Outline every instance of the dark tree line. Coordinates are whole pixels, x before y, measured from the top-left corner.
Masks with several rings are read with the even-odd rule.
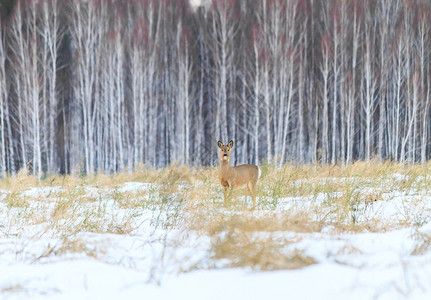
[[[177,162],[181,164],[212,165],[218,160],[216,141],[235,140],[233,160],[238,163],[272,161],[279,165],[287,161],[335,163],[347,164],[355,160],[384,159],[423,163],[430,157],[430,54],[431,8],[423,1],[377,0],[216,0],[194,9],[186,0],[67,0],[21,0],[2,2],[0,37],[0,173],[15,172],[27,164],[34,174],[64,172],[85,172],[130,170],[143,163],[158,167]]]

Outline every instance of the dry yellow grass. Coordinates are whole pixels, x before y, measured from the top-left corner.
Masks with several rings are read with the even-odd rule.
[[[417,240],[417,243],[414,248],[412,252],[412,255],[421,255],[427,253],[431,248],[431,234],[419,232],[416,232],[415,236]]]
[[[305,233],[318,232],[330,227],[334,234],[342,232],[384,231],[399,227],[420,224],[421,216],[415,215],[406,208],[405,217],[396,224],[389,224],[372,215],[364,219],[361,214],[376,201],[390,201],[393,192],[405,194],[431,191],[431,164],[410,166],[388,162],[366,162],[356,162],[347,166],[311,165],[284,165],[281,169],[269,164],[261,166],[262,175],[258,184],[258,206],[253,208],[245,188],[233,191],[230,203],[225,206],[218,180],[218,169],[207,167],[191,167],[174,165],[160,169],[153,169],[142,166],[135,171],[109,175],[101,173],[88,176],[53,176],[42,179],[29,175],[25,168],[16,175],[0,179],[0,188],[9,192],[2,200],[10,211],[15,208],[24,209],[19,218],[9,221],[36,224],[47,222],[46,231],[56,232],[59,237],[85,232],[129,234],[135,230],[134,217],[145,209],[153,211],[153,225],[160,228],[189,230],[210,238],[213,259],[227,261],[227,266],[251,267],[266,270],[298,268],[315,263],[313,259],[298,251],[286,251],[289,245],[298,241],[294,238],[280,238],[278,233]],[[20,194],[31,187],[61,187],[60,191],[32,200],[40,202],[41,207],[53,205],[52,209],[46,209],[47,214],[30,212],[27,208],[30,200]],[[60,247],[46,251],[61,251],[89,252],[78,240],[64,242]],[[151,188],[138,193],[119,190],[127,182],[145,182],[151,184]],[[106,199],[113,200],[117,208],[125,212],[123,217],[116,219],[106,211]],[[425,237],[414,253],[420,253],[423,248],[429,248],[429,237]],[[301,202],[305,199],[312,204],[305,210]],[[89,187],[97,189],[97,193],[87,193]],[[422,205],[420,199],[410,205]],[[298,204],[286,208],[286,202]]]

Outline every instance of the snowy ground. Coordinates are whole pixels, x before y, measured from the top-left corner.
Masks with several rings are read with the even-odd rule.
[[[129,182],[116,189],[84,187],[74,193],[74,201],[67,201],[61,187],[30,188],[13,196],[11,191],[0,191],[0,299],[221,299],[429,299],[431,292],[431,198],[427,192],[385,193],[369,203],[365,201],[355,205],[351,212],[357,222],[370,222],[386,224],[391,230],[351,232],[340,232],[329,225],[318,232],[285,232],[258,233],[288,242],[282,249],[287,257],[296,251],[313,259],[315,263],[298,269],[261,271],[257,268],[229,268],[226,261],[214,259],[211,238],[184,227],[179,205],[151,206],[151,191],[155,188],[150,184]],[[331,213],[331,206],[324,203],[336,195],[320,194],[314,197],[300,197],[284,198],[278,201],[275,212],[294,210],[318,215]],[[140,200],[137,205],[122,205],[122,193]],[[64,206],[73,212],[73,216],[62,213]],[[262,208],[252,213],[265,215],[266,209]],[[393,180],[403,180],[395,175]],[[410,225],[400,226],[403,222]]]

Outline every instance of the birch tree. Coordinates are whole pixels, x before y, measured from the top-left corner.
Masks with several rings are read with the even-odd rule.
[[[7,132],[7,127],[10,122],[8,111],[8,93],[6,79],[6,69],[5,67],[6,57],[4,41],[4,33],[2,24],[2,20],[0,20],[0,176],[3,177],[5,176],[8,169],[7,163],[11,160],[10,155],[13,155],[13,152],[9,153],[9,159],[7,156],[7,140],[6,136]]]
[[[232,99],[228,92],[228,87],[232,80],[231,65],[233,64],[234,52],[234,45],[233,41],[237,33],[237,26],[234,21],[235,20],[233,15],[235,12],[234,2],[227,0],[216,0],[212,2],[215,8],[212,14],[212,37],[208,37],[214,41],[213,53],[214,65],[215,92],[214,97],[216,101],[215,105],[216,115],[215,121],[216,135],[223,140],[228,140],[228,126],[227,109],[228,101]],[[259,137],[255,137],[255,148],[256,146],[256,141]],[[255,119],[255,123],[260,120]],[[258,151],[257,147],[254,151]]]
[[[71,34],[75,48],[74,75],[74,93],[79,102],[82,114],[83,126],[82,130],[83,132],[84,144],[82,147],[84,151],[85,169],[90,174],[94,172],[96,168],[95,157],[95,147],[94,143],[95,133],[95,118],[98,113],[99,106],[96,98],[93,97],[95,87],[96,73],[99,63],[99,52],[101,33],[100,21],[98,8],[94,1],[85,1],[77,0],[72,2],[72,15]],[[75,165],[79,163],[80,159],[80,150],[72,159],[72,164]],[[78,143],[78,141],[72,141],[72,143]]]

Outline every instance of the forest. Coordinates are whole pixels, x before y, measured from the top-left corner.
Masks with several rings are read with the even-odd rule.
[[[215,0],[193,8],[187,0],[18,0],[2,2],[0,37],[0,175],[12,174],[26,166],[33,174],[115,172],[134,169],[143,164],[150,167],[162,167],[173,163],[183,165],[216,165],[218,161],[217,141],[235,140],[231,163],[273,163],[278,166],[288,162],[299,163],[348,164],[358,160],[391,160],[410,163],[425,163],[430,157],[431,127],[430,103],[431,9],[427,2],[415,0]]]

